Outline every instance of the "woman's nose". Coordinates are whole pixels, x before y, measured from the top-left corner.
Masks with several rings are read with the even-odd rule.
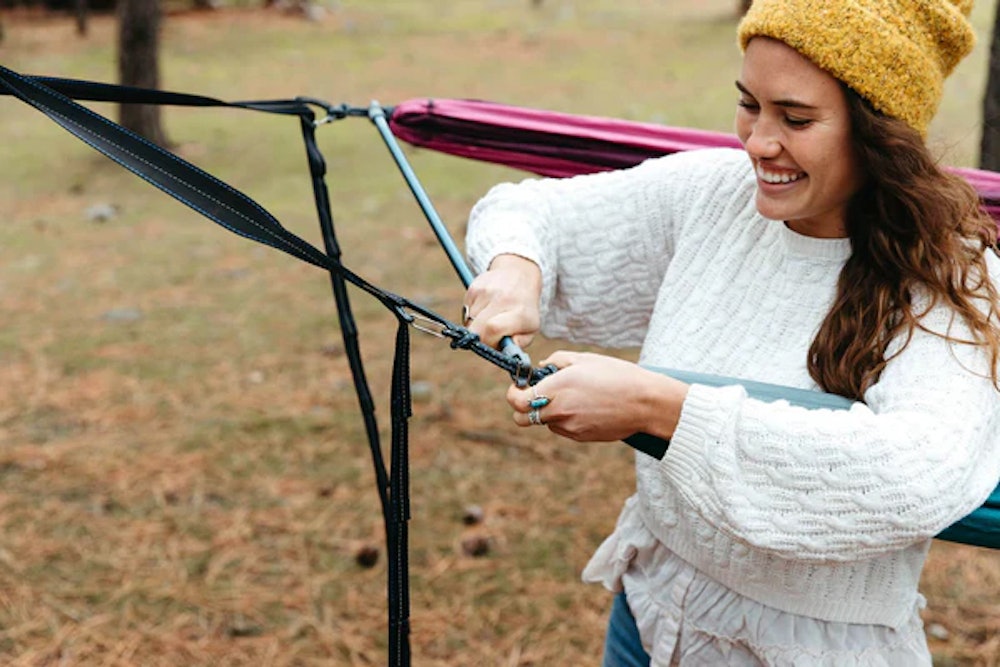
[[[745,143],[745,148],[750,155],[761,158],[772,158],[777,156],[782,150],[779,134],[773,122],[762,119],[758,119],[753,125]]]

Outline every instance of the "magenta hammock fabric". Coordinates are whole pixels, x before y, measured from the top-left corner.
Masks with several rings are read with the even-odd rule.
[[[712,147],[740,147],[735,135],[602,117],[579,115],[498,104],[484,101],[444,99],[414,99],[396,105],[390,118],[390,127],[395,135],[410,144],[446,153],[509,166],[545,176],[562,177],[631,166],[651,157],[692,149]],[[951,170],[964,177],[979,192],[985,208],[1000,226],[1000,173],[971,169],[955,168]]]

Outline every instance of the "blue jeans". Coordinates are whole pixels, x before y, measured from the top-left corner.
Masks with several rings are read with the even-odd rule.
[[[628,606],[624,592],[616,594],[611,611],[606,638],[602,667],[648,667],[650,663],[650,657],[643,648],[635,620]]]

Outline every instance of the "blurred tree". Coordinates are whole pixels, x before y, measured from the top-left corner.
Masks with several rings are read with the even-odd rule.
[[[118,48],[118,66],[121,85],[149,88],[159,88],[159,66],[158,57],[161,14],[159,0],[120,0],[118,4],[119,37]],[[169,143],[163,130],[159,106],[152,105],[122,104],[119,108],[119,121],[121,125],[160,146],[165,146]]]
[[[980,168],[1000,172],[1000,6],[997,7],[995,18],[990,53],[987,83],[983,101],[983,126],[980,151]]]
[[[276,9],[285,13],[289,13],[300,14],[309,21],[318,22],[323,20],[325,16],[325,8],[313,0],[265,0],[264,6],[269,9]]]
[[[739,10],[741,15],[746,13],[749,10],[753,0],[740,0],[739,5]]]
[[[77,31],[78,35],[82,36],[86,36],[88,32],[88,11],[87,0],[74,0],[74,6]]]
[[[4,29],[3,25],[2,12],[0,12],[0,42],[1,44],[4,38]]]

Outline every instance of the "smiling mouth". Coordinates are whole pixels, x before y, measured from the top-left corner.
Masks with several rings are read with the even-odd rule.
[[[796,172],[792,173],[786,172],[781,173],[768,171],[759,164],[756,167],[756,175],[762,181],[769,184],[786,184],[795,182],[805,177],[805,172]]]

